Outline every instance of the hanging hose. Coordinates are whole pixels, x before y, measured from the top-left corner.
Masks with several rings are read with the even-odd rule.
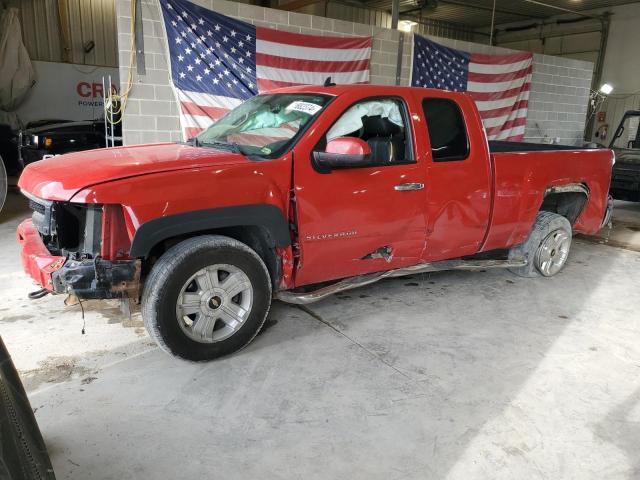
[[[28,296],[29,299],[33,300],[42,298],[50,293],[48,289],[42,288],[42,289],[32,292],[29,293]]]

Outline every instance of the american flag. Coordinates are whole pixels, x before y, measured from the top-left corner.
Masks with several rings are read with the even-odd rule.
[[[326,37],[293,33],[255,26],[201,7],[185,0],[161,0],[170,60],[172,82],[179,102],[181,123],[185,139],[194,136],[230,110],[257,93],[281,87],[304,84],[322,84],[329,75],[334,82],[342,84],[369,83],[372,37]]]
[[[489,140],[498,140],[523,141],[531,83],[533,54],[524,52],[504,55],[480,54],[470,53],[446,47],[418,35],[414,35],[414,47],[412,77],[412,86],[469,92],[475,101],[483,121]]]

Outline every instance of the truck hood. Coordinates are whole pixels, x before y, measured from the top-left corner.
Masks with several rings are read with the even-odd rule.
[[[89,186],[125,178],[175,170],[250,162],[245,156],[212,148],[196,147],[184,144],[165,143],[158,144],[90,150],[58,156],[33,163],[27,166],[20,177],[18,185],[23,191],[40,198],[51,200],[68,201],[80,190]]]

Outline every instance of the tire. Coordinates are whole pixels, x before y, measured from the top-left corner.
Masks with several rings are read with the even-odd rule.
[[[246,245],[232,238],[216,235],[192,237],[172,247],[163,254],[153,267],[145,283],[142,301],[142,314],[147,331],[164,351],[174,356],[196,362],[212,360],[238,351],[250,343],[260,330],[266,319],[270,306],[272,293],[270,276],[264,263],[257,253]]]
[[[5,202],[8,190],[8,181],[7,174],[3,159],[0,156],[0,212],[1,212]]]
[[[46,447],[24,388],[9,354],[0,337],[0,479],[23,480],[56,480]]]
[[[525,242],[511,249],[509,253],[509,259],[524,258],[528,261],[526,266],[508,269],[513,273],[523,277],[552,276],[558,273],[566,264],[572,240],[572,228],[570,222],[564,217],[555,213],[543,211],[539,212],[531,232]]]

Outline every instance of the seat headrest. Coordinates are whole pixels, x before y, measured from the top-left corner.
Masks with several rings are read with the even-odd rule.
[[[376,116],[366,116],[362,117],[365,135],[370,136],[389,136],[400,133],[401,130],[399,126],[395,124],[388,119],[378,115]]]

